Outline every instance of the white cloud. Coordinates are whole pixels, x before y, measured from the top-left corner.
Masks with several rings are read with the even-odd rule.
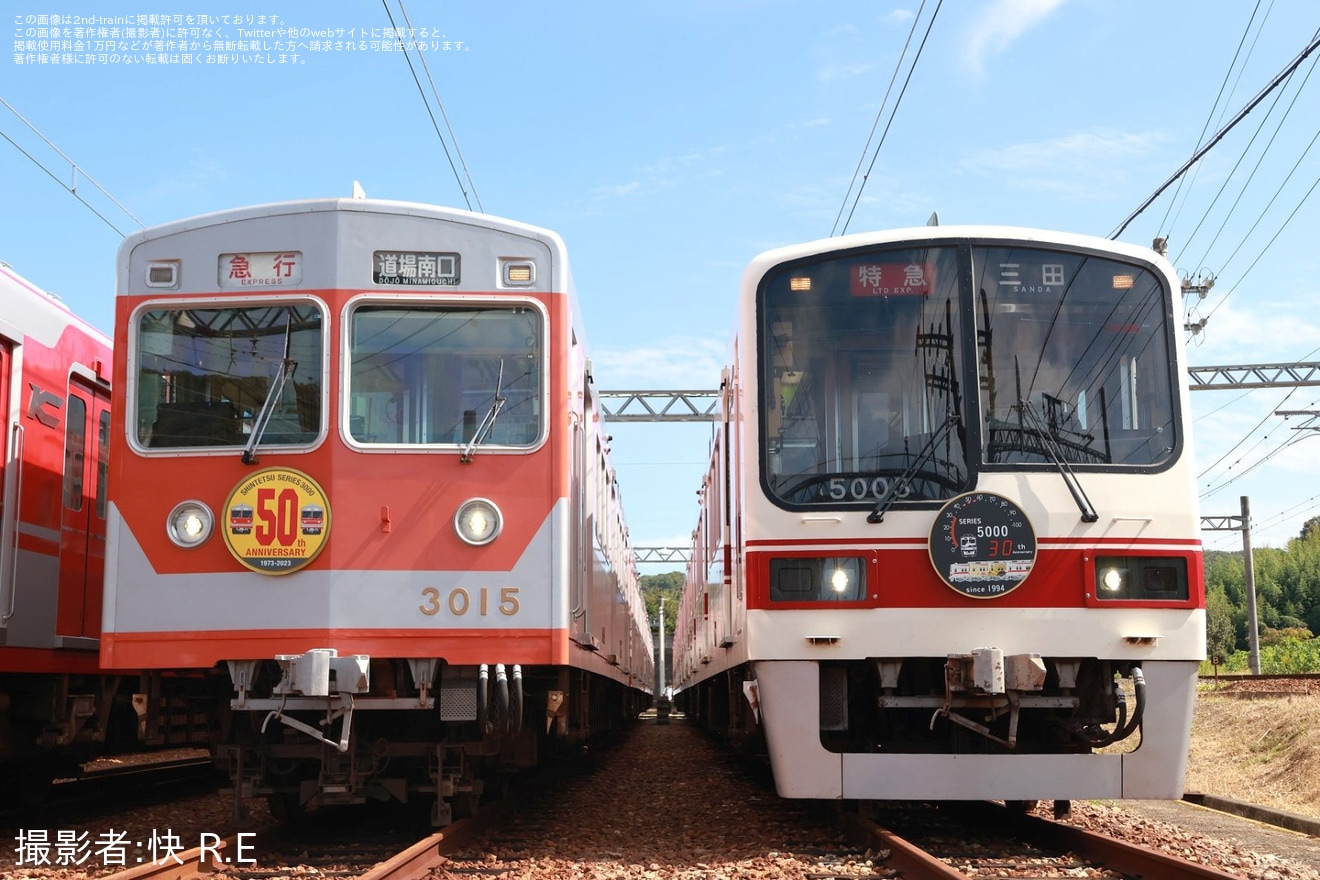
[[[1145,154],[1167,138],[1158,133],[1133,133],[1100,129],[1092,131],[1075,133],[1042,141],[1014,144],[1001,149],[980,151],[963,160],[962,165],[967,168],[1014,172],[1061,168],[1073,173],[1080,164],[1109,163]]]
[[[624,184],[600,185],[593,189],[593,195],[596,199],[621,198],[638,194],[642,189],[642,183],[635,180]]]
[[[1129,177],[1136,159],[1152,153],[1169,138],[1162,132],[1126,132],[1103,129],[1096,129],[1038,141],[1013,144],[999,149],[977,151],[960,162],[960,167],[967,171],[992,173],[1014,188],[1085,200],[1105,198]]]
[[[848,23],[833,28],[825,31],[824,36],[826,37],[847,36],[853,38],[861,38],[861,31],[855,25]]]
[[[966,28],[966,43],[967,51],[964,60],[967,67],[979,76],[986,61],[1005,52],[1018,38],[1045,19],[1066,0],[994,0],[994,2],[979,5],[980,12]]]
[[[709,338],[669,337],[644,346],[625,349],[605,347],[593,348],[593,370],[598,387],[609,390],[648,389],[668,389],[713,390],[718,387],[722,368],[729,358],[730,341]]]
[[[1195,365],[1287,363],[1304,359],[1315,360],[1314,354],[1320,335],[1313,308],[1316,292],[1290,291],[1287,299],[1275,298],[1265,305],[1244,301],[1214,299],[1219,290],[1212,290],[1209,298],[1197,307],[1197,314],[1208,318],[1204,331],[1190,343],[1189,360]],[[1250,291],[1237,291],[1238,298],[1250,297]]]
[[[708,149],[695,151],[681,155],[661,157],[636,170],[637,178],[621,184],[602,184],[592,188],[592,198],[597,201],[620,198],[632,198],[652,195],[684,184],[693,179],[705,179],[722,175],[725,170],[716,162],[720,157],[733,151],[732,146],[720,145]]]
[[[872,63],[860,62],[858,63],[831,63],[820,68],[817,72],[816,79],[821,82],[831,82],[856,77],[867,73],[875,67]]]

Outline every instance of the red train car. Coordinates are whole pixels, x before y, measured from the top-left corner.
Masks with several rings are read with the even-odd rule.
[[[376,797],[434,797],[437,825],[478,796],[492,771],[533,764],[540,753],[620,722],[649,704],[653,668],[651,645],[563,242],[549,231],[487,216],[412,203],[328,199],[243,208],[145,230],[126,239],[119,258],[115,372],[126,393],[112,424],[111,538],[102,657],[106,668],[211,671],[223,744],[237,785],[283,810]]]
[[[107,511],[106,479],[110,414],[110,340],[71,312],[64,304],[6,266],[0,267],[0,408],[6,419],[0,442],[0,738],[0,777],[29,797],[43,788],[55,774],[76,774],[78,764],[101,748],[107,737],[118,681],[99,676],[98,660]]]

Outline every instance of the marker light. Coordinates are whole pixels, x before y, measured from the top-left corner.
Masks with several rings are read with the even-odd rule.
[[[208,540],[213,530],[214,522],[213,514],[204,503],[189,500],[176,505],[167,518],[167,533],[171,541],[178,546],[187,549],[199,546]]]
[[[506,286],[529,286],[535,282],[535,264],[527,261],[505,261],[503,265],[503,281]]]
[[[791,277],[789,281],[789,287],[791,291],[810,291],[812,282],[810,277]]]
[[[498,508],[488,500],[480,498],[474,498],[463,503],[458,509],[454,518],[454,527],[461,540],[475,546],[480,546],[491,542],[499,535],[502,528],[502,516]]]
[[[1120,290],[1125,290],[1133,288],[1135,280],[1133,275],[1127,274],[1120,274],[1112,276],[1112,283],[1113,289]]]

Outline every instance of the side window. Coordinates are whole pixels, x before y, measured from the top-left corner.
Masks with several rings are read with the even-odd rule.
[[[98,421],[97,440],[97,462],[95,492],[96,504],[96,514],[99,519],[106,519],[108,512],[107,489],[109,452],[110,411],[101,411]]]
[[[83,508],[83,483],[86,446],[86,432],[85,428],[87,408],[86,401],[71,392],[68,400],[66,423],[63,502],[66,508],[77,511]]]

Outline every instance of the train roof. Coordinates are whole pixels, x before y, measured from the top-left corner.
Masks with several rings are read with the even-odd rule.
[[[498,216],[431,204],[394,200],[355,198],[318,198],[269,203],[228,209],[199,215],[150,227],[127,236],[121,244],[119,254],[121,261],[136,247],[145,242],[189,231],[252,219],[289,215],[339,212],[376,213],[397,216],[411,216],[444,220],[510,233],[545,242],[551,249],[562,253],[566,249],[560,236],[551,230]]]
[[[985,224],[966,224],[962,225],[910,227],[870,231],[794,244],[766,251],[753,258],[748,268],[748,277],[758,275],[771,265],[818,254],[913,240],[928,242],[956,241],[972,239],[1009,241],[1060,245],[1111,252],[1147,262],[1162,263],[1172,272],[1165,259],[1150,247],[1083,234],[1036,228]]]
[[[0,317],[0,324],[6,324],[19,329],[22,335],[29,336],[45,345],[53,347],[67,327],[75,327],[108,349],[112,343],[109,336],[72,311],[64,301],[18,273],[6,264],[0,263],[0,296],[6,305]]]

